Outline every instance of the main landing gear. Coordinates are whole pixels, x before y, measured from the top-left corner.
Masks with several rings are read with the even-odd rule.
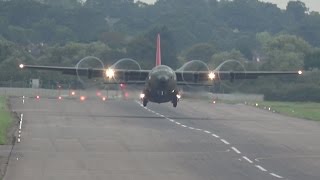
[[[178,98],[175,96],[174,96],[172,101],[173,107],[177,107],[178,102]]]
[[[148,100],[145,98],[143,98],[142,101],[144,107],[146,107],[147,106]]]

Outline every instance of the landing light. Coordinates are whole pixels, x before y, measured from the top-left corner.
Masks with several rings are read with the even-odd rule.
[[[182,97],[180,96],[182,95],[178,94],[175,96],[179,99]]]
[[[75,96],[75,91],[72,91],[71,94],[73,96]]]
[[[140,96],[140,97],[142,100],[145,96],[145,94],[141,93]]]
[[[210,80],[214,80],[216,76],[214,73],[215,72],[210,72],[208,75],[208,76]]]
[[[19,66],[22,70],[24,68],[24,64],[20,64]]]
[[[110,69],[106,69],[106,73],[105,71],[106,77],[110,79],[114,77],[115,73],[115,71],[114,70],[109,68]]]
[[[37,94],[36,99],[40,99],[40,96],[38,95]]]
[[[81,96],[80,99],[82,101],[83,101],[87,98],[85,96]]]
[[[62,100],[62,97],[60,96],[57,98],[60,100]]]
[[[303,73],[303,71],[299,70],[298,73],[300,75],[304,74]]]
[[[103,97],[102,100],[105,101],[108,99],[105,97]]]

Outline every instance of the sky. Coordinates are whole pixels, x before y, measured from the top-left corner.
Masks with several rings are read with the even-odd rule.
[[[316,11],[320,12],[320,0],[299,0],[303,2],[304,2],[311,12],[312,11]],[[262,1],[269,2],[277,4],[280,8],[285,9],[288,1],[290,0],[260,0]],[[157,0],[139,0],[147,3],[153,3]]]

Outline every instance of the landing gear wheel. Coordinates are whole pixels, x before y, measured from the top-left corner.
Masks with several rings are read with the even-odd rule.
[[[146,107],[148,102],[148,100],[144,98],[143,101],[143,106]]]
[[[177,97],[176,99],[175,97],[172,102],[173,106],[173,107],[177,107],[178,101]]]

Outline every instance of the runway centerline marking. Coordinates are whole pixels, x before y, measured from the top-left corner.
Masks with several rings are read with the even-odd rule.
[[[230,148],[238,154],[242,154],[241,153],[237,148],[233,147]]]
[[[136,101],[139,105],[150,112],[154,113],[154,114],[159,116],[185,128],[188,127],[188,129],[193,130],[199,131],[207,134],[211,134],[211,136],[216,138],[220,138],[220,141],[229,146],[232,150],[238,154],[242,154],[240,153],[242,152],[235,147],[230,145],[232,144],[228,142],[228,141],[222,138],[221,139],[219,135],[209,132],[211,131],[201,129],[199,128],[191,127],[191,126],[189,127],[179,122],[169,118],[164,115],[163,115],[148,108],[143,106],[139,101]],[[243,159],[251,164],[258,169],[263,172],[267,172],[269,171],[260,165],[253,164],[253,161],[246,156],[242,156],[242,159]],[[270,173],[268,174],[279,179],[282,179],[285,178],[277,174],[273,173]],[[227,149],[227,152],[230,152],[230,149]],[[241,158],[239,159],[240,161],[241,159]]]
[[[220,139],[224,144],[229,145],[230,145],[230,143],[224,139]]]
[[[283,179],[283,177],[274,173],[271,173],[269,174],[277,178],[282,179]]]
[[[243,156],[243,160],[244,159],[250,163],[252,164],[254,162],[248,158],[249,157]]]
[[[220,138],[221,137],[217,135],[212,133],[211,135],[216,138]]]
[[[259,165],[255,165],[255,167],[257,167],[259,169],[264,172],[267,172],[267,170],[261,166]]]

